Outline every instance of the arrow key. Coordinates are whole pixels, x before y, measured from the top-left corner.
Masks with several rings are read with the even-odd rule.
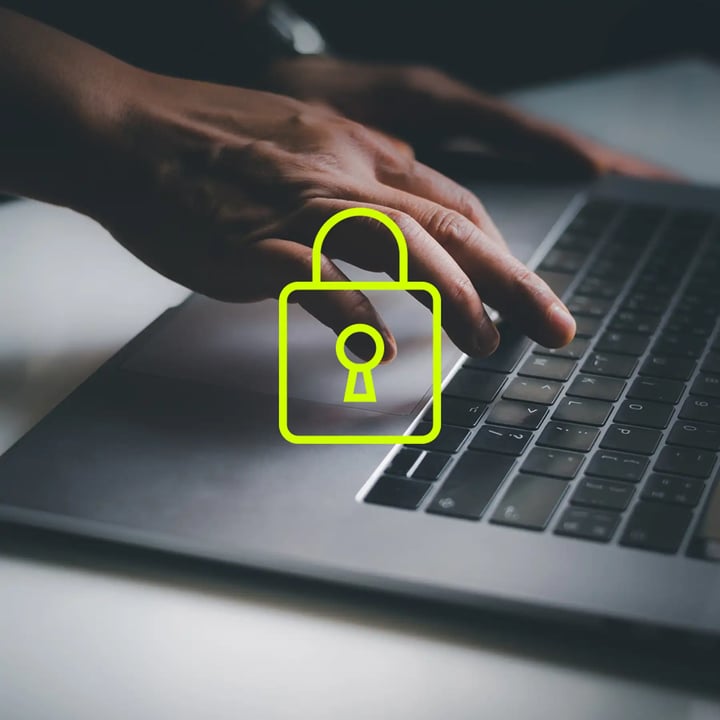
[[[553,381],[527,377],[517,377],[510,384],[504,393],[502,398],[520,401],[550,405],[555,402],[562,388],[561,384]]]
[[[530,403],[524,403],[508,400],[501,400],[496,403],[487,418],[487,422],[494,424],[516,427],[533,430],[539,427],[547,413],[547,408],[541,405]]]

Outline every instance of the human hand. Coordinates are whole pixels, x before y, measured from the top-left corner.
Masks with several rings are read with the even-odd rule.
[[[309,56],[275,61],[265,79],[272,90],[308,101],[321,102],[336,108],[351,118],[397,135],[409,142],[424,146],[436,146],[461,136],[479,142],[505,158],[541,166],[548,174],[565,173],[596,175],[611,172],[658,179],[676,178],[671,172],[650,163],[613,149],[558,125],[535,118],[503,101],[485,94],[432,68],[351,62],[324,56]]]
[[[434,283],[443,298],[443,325],[454,342],[468,354],[486,355],[495,348],[499,337],[482,304],[487,302],[541,343],[552,347],[567,343],[574,335],[574,321],[547,285],[510,254],[498,232],[475,195],[415,160],[409,147],[328,110],[274,94],[139,73],[126,105],[108,135],[114,158],[110,187],[89,211],[127,248],[161,273],[194,290],[225,301],[253,301],[276,296],[291,281],[310,278],[311,244],[322,223],[338,210],[362,205],[385,212],[399,225],[408,243],[410,278]],[[346,279],[330,258],[340,258],[361,267],[394,275],[397,271],[396,249],[385,228],[371,219],[360,218],[343,222],[330,235],[324,247],[323,281]],[[369,323],[384,335],[387,361],[396,353],[393,337],[367,298],[358,291],[298,293],[300,304],[337,333],[353,322]],[[351,349],[362,357],[373,354],[360,333]]]

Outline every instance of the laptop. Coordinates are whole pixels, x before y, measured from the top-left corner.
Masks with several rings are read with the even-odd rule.
[[[196,296],[163,314],[0,458],[0,520],[32,526],[445,603],[564,619],[618,622],[720,638],[720,206],[720,190],[609,177],[575,197],[529,263],[561,295],[577,319],[578,336],[564,349],[540,348],[500,319],[501,346],[484,360],[467,358],[443,338],[442,430],[430,445],[293,445],[278,430],[277,302],[232,306]],[[373,371],[377,403],[342,403],[347,371],[336,362],[334,335],[295,306],[288,313],[288,411],[295,428],[306,434],[401,435],[415,432],[431,415],[431,322],[427,311],[404,292],[386,292],[372,298],[398,340],[398,359]]]

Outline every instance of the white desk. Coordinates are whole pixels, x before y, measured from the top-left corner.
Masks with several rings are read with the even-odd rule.
[[[713,690],[712,674],[686,670],[684,658],[669,663],[649,653],[599,645],[542,627],[494,618],[459,619],[449,613],[240,574],[215,572],[197,565],[0,529],[0,716],[3,720],[168,719],[242,720],[369,718],[547,718],[716,720],[720,715],[720,689]],[[166,307],[183,299],[186,291],[161,278],[128,255],[90,221],[63,210],[26,202],[0,206],[0,451],[5,449],[95,368]],[[720,130],[711,132],[720,114],[720,73],[691,61],[644,72],[525,93],[517,98],[529,107],[630,147],[677,168],[695,179],[720,183]],[[488,205],[509,228],[511,206],[502,194],[490,194]],[[525,257],[534,239],[521,228],[510,239]],[[554,208],[544,208],[546,222],[555,214]]]

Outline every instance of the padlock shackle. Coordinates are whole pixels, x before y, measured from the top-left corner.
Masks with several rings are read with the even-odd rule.
[[[398,283],[408,283],[408,253],[407,244],[403,234],[398,225],[389,216],[382,212],[374,209],[363,207],[356,207],[340,211],[331,216],[320,228],[314,240],[312,248],[312,283],[322,283],[321,271],[322,249],[325,240],[330,230],[345,219],[356,217],[368,217],[376,220],[389,229],[397,244],[398,250]]]

